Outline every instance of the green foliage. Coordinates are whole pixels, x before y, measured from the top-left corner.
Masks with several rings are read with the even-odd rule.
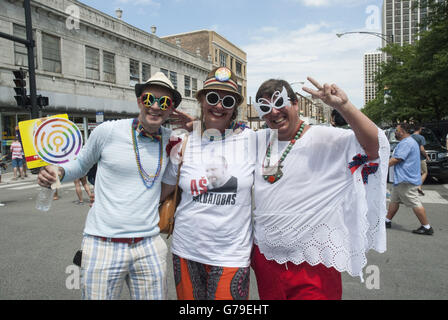
[[[376,82],[378,87],[377,99],[367,104],[362,111],[378,124],[382,122],[391,124],[397,121],[413,121],[417,122],[438,121],[448,116],[448,1],[435,2],[434,0],[422,0],[420,6],[429,6],[429,13],[421,26],[420,39],[412,45],[400,46],[396,44],[391,44],[381,50],[388,55],[387,61],[380,66],[380,70],[376,76]],[[389,90],[390,97],[384,99],[385,89]]]

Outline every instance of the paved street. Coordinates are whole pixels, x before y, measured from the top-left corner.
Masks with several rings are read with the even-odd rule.
[[[38,212],[34,207],[38,188],[33,175],[24,180],[11,181],[11,173],[3,174],[0,186],[0,202],[5,204],[0,210],[0,299],[79,299],[80,293],[72,279],[78,269],[71,266],[73,255],[80,246],[83,227],[89,206],[75,204],[76,196],[73,183],[64,184],[59,192],[60,200],[55,201],[51,210],[47,213]],[[343,273],[344,299],[448,299],[448,266],[447,262],[448,238],[448,185],[431,182],[424,186],[426,194],[422,199],[435,232],[434,236],[418,236],[409,232],[419,226],[418,221],[410,209],[402,207],[393,222],[393,228],[388,230],[388,250],[385,254],[369,253],[368,272],[365,276],[366,283],[362,283],[357,279]],[[170,263],[169,270],[169,299],[175,299],[174,283]],[[258,299],[255,277],[252,273],[250,299]],[[127,299],[128,293],[125,287],[122,295],[122,299]]]

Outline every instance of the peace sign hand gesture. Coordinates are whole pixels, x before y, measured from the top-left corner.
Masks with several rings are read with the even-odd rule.
[[[334,84],[330,85],[326,83],[322,86],[317,81],[310,77],[306,78],[319,90],[315,90],[305,87],[303,89],[304,91],[310,94],[315,98],[321,99],[324,103],[338,110],[347,103],[350,101],[344,91]]]

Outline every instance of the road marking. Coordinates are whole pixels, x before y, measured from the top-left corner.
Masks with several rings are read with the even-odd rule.
[[[444,184],[443,186],[448,189],[448,184]]]
[[[10,190],[23,190],[35,188],[38,189],[41,187],[34,183],[33,185],[29,185],[17,187],[11,187]],[[73,186],[73,184],[71,183],[65,183],[67,184],[62,184],[62,185],[59,189],[65,188]]]
[[[14,187],[16,186],[28,184],[28,182],[16,182],[18,183],[7,184],[0,186],[0,189]]]
[[[425,195],[423,196],[419,196],[419,198],[423,203],[442,204],[448,204],[448,201],[446,200],[442,197],[440,195],[437,191],[428,190],[424,190]]]

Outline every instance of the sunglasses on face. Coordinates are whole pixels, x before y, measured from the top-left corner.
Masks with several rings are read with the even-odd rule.
[[[160,109],[164,111],[173,106],[173,101],[170,97],[166,96],[163,96],[159,98],[156,98],[154,94],[153,94],[149,92],[148,93],[144,93],[141,97],[141,101],[144,106],[148,108],[150,108],[156,101],[158,104]]]
[[[288,96],[287,91],[284,86],[282,92],[278,91],[274,92],[272,96],[270,101],[264,98],[260,98],[254,105],[258,113],[260,118],[272,112],[273,107],[278,110],[291,105],[290,100]]]
[[[221,99],[218,93],[211,91],[213,92],[208,92],[206,95],[206,102],[210,105],[214,106],[216,105],[220,102],[223,107],[227,109],[231,109],[236,105],[236,101],[235,97],[231,95],[227,95],[225,96]]]

